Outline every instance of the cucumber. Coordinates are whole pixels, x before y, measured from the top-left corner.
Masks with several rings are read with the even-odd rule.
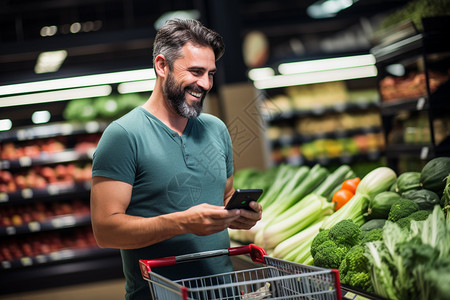
[[[446,178],[450,173],[450,157],[438,157],[433,159],[426,163],[421,172],[420,183],[421,181],[422,188],[433,191],[440,197],[442,197],[444,188],[445,188]]]
[[[391,207],[393,203],[397,200],[402,198],[401,195],[391,191],[386,191],[378,194],[370,200],[367,211],[363,215],[366,220],[377,219],[387,219]]]
[[[420,172],[405,172],[398,176],[396,183],[396,192],[400,194],[412,190],[418,190],[422,187],[421,186],[420,180],[421,174]]]
[[[368,231],[377,228],[383,228],[386,222],[386,219],[372,219],[363,224],[360,228],[361,231]]]
[[[415,202],[419,205],[419,209],[422,210],[433,210],[434,206],[436,205],[440,205],[440,198],[435,192],[424,189],[420,189],[422,190],[413,190],[402,193],[402,197],[408,199],[409,199]]]

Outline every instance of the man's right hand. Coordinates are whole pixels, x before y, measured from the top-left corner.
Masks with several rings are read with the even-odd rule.
[[[184,227],[186,231],[201,236],[208,235],[222,231],[228,228],[231,224],[234,221],[240,217],[240,210],[225,210],[223,206],[216,206],[204,203],[190,208],[182,213],[183,215],[180,225]]]

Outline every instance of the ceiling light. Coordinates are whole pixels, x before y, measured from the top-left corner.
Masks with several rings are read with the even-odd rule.
[[[106,84],[111,84],[132,81],[151,79],[156,78],[155,73],[153,68],[146,69],[100,74],[66,78],[41,81],[15,84],[0,86],[0,95],[9,95],[43,91],[60,89],[82,87]]]
[[[311,5],[307,8],[307,13],[310,17],[315,18],[328,18],[336,16],[339,12],[351,6],[359,0],[320,0],[315,3]]]
[[[177,18],[180,19],[194,19],[196,20],[200,18],[200,12],[197,10],[180,10],[178,11],[173,11],[167,12],[163,14],[156,20],[154,24],[154,28],[157,30],[163,26],[168,20]]]
[[[49,111],[45,110],[43,111],[36,111],[33,113],[31,118],[33,123],[36,124],[42,124],[50,122],[51,114]]]
[[[0,107],[7,107],[25,105],[43,103],[61,101],[76,99],[95,97],[106,96],[110,94],[112,90],[111,86],[107,85],[97,86],[80,88],[68,89],[55,91],[35,93],[31,94],[13,96],[5,97],[0,97]]]
[[[150,80],[136,81],[123,83],[119,84],[117,89],[120,94],[134,93],[139,92],[144,92],[153,91],[155,84],[156,80],[152,79],[154,80]]]
[[[59,50],[57,51],[53,51],[43,52],[39,54],[34,70],[36,74],[54,72],[58,71],[60,67],[66,58],[67,56],[67,51],[65,50]]]
[[[254,86],[258,89],[264,89],[277,88],[289,86],[301,85],[335,81],[348,80],[353,79],[373,77],[377,76],[377,71],[376,67],[372,65],[373,66],[366,66],[349,68],[345,69],[329,70],[325,71],[284,75],[279,75],[264,79],[254,81]]]
[[[374,56],[370,54],[363,55],[352,56],[332,58],[297,62],[289,63],[284,63],[279,65],[278,69],[281,74],[294,74],[307,73],[321,71],[332,70],[363,66],[374,65],[376,61]]]
[[[257,68],[249,70],[248,75],[248,77],[252,80],[259,80],[267,78],[269,78],[275,75],[275,71],[271,68],[269,67],[265,67],[263,68]]]
[[[12,127],[12,121],[9,119],[0,119],[0,131],[7,131],[11,129]]]

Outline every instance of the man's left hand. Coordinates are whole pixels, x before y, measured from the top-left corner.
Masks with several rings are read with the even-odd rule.
[[[261,219],[262,215],[262,205],[255,201],[251,201],[249,205],[252,210],[244,209],[240,209],[240,217],[231,223],[230,227],[228,228],[233,229],[245,229],[247,230],[251,228]]]

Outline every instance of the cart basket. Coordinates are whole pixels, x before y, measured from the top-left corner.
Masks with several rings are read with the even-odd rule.
[[[269,299],[342,299],[338,270],[322,268],[300,264],[267,256],[265,250],[255,245],[248,245],[230,248],[162,258],[149,260],[139,259],[142,276],[149,284],[153,299],[163,300],[178,299],[186,300],[197,299],[205,300],[210,299],[232,300],[243,299],[251,300]],[[225,255],[231,256],[240,255],[249,255],[252,261],[262,265],[250,269],[173,281],[152,271],[153,267],[161,267],[201,259],[205,259]]]

